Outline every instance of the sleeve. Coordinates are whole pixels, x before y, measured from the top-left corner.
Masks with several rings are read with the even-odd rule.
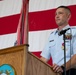
[[[45,46],[44,49],[43,49],[41,54],[40,55],[45,58],[48,59],[50,59],[51,56],[49,48],[49,42],[50,36],[48,40],[48,41]]]

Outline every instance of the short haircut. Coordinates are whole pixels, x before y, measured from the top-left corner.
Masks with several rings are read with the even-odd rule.
[[[71,11],[69,7],[65,6],[59,6],[58,8],[57,6],[57,10],[59,8],[63,8],[67,10],[71,13]]]

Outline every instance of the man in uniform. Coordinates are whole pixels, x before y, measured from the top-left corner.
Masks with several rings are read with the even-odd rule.
[[[71,17],[71,12],[69,8],[65,6],[59,6],[56,11],[55,15],[55,19],[56,23],[58,26],[58,27],[55,31],[50,34],[48,41],[44,49],[41,54],[41,60],[45,62],[47,62],[50,58],[51,57],[52,57],[53,63],[53,68],[54,72],[62,73],[64,75],[64,70],[66,67],[66,74],[69,75],[76,75],[76,71],[75,67],[76,63],[76,29],[71,27],[70,27],[69,23],[68,23]],[[64,49],[66,52],[66,66],[65,68],[64,59]],[[65,34],[65,38],[64,37],[63,39],[63,34],[64,30],[66,32]],[[64,44],[64,39],[65,39],[65,43]],[[69,71],[70,69],[70,73]]]

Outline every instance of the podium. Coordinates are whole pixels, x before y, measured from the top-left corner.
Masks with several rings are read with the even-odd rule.
[[[26,45],[25,44],[23,45],[17,46],[4,49],[1,49],[0,52],[0,74],[5,73],[7,75],[61,75],[59,74],[58,74],[54,72],[53,72],[52,68],[49,64],[45,63],[42,61],[36,56],[30,52],[28,52],[28,49]]]

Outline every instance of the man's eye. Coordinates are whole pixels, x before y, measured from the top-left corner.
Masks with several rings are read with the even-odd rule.
[[[59,12],[59,14],[64,14],[61,12]]]

